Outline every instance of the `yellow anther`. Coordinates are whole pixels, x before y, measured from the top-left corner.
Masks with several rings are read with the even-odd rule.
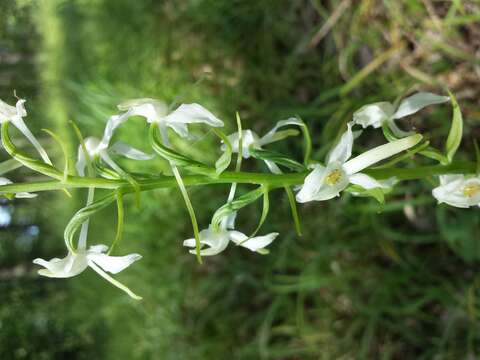
[[[331,186],[335,185],[336,184],[340,181],[342,177],[342,172],[338,169],[336,169],[332,171],[326,176],[325,183]]]
[[[463,190],[463,194],[468,197],[471,198],[475,196],[479,193],[480,193],[480,184],[469,184],[465,186]]]

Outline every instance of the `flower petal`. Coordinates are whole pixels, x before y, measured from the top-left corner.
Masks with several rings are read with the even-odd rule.
[[[210,228],[201,231],[199,235],[200,235],[200,244],[209,246],[209,247],[200,251],[201,256],[211,256],[216,255],[221,252],[225,250],[228,245],[229,241],[228,232],[224,230],[220,230],[216,231]],[[183,246],[190,247],[196,247],[195,239],[188,239],[183,242]],[[196,255],[196,249],[188,251],[192,254]]]
[[[342,166],[349,175],[356,173],[376,163],[412,147],[419,143],[423,137],[419,134],[418,134],[387,143],[369,150],[350,160]]]
[[[127,121],[131,113],[128,111],[123,114],[119,115],[114,115],[109,118],[105,127],[104,134],[100,142],[99,146],[99,150],[108,148],[110,142],[116,128],[122,124],[126,121]]]
[[[126,101],[118,105],[118,108],[123,111],[128,111],[130,116],[136,116],[134,115],[145,117],[149,123],[161,121],[164,116],[168,113],[168,109],[167,105],[163,102],[155,99],[147,98],[143,98],[139,99],[134,99]]]
[[[40,155],[43,161],[48,164],[52,166],[52,163],[48,156],[47,152],[45,150],[40,144],[35,137],[31,132],[24,122],[22,118],[19,116],[15,116],[11,118],[11,122],[19,131],[23,133],[23,134],[31,143],[35,148]]]
[[[448,174],[446,175],[441,175],[439,176],[440,184],[443,185],[447,185],[457,181],[464,181],[465,179],[465,175],[461,174]]]
[[[87,254],[87,258],[89,262],[93,262],[100,267],[105,271],[115,274],[120,272],[129,266],[136,261],[140,260],[143,257],[140,255],[135,253],[124,256],[110,256],[108,255],[89,251]]]
[[[323,182],[326,175],[326,169],[323,165],[315,164],[313,167],[313,171],[311,171],[309,175],[306,176],[304,183],[301,187],[299,192],[297,193],[296,198],[297,202],[304,203],[304,202],[313,201],[315,195],[319,190]]]
[[[279,234],[275,232],[262,236],[253,237],[249,239],[246,235],[238,231],[233,230],[229,232],[229,236],[231,241],[238,245],[249,249],[250,250],[255,252],[266,247],[274,241]]]
[[[148,160],[153,159],[154,155],[144,153],[144,152],[133,147],[121,141],[119,141],[114,144],[109,149],[112,153],[121,155],[134,160]]]
[[[2,123],[10,120],[12,117],[17,115],[17,108],[8,104],[1,100],[0,101],[0,122]]]
[[[49,261],[39,258],[33,260],[33,264],[34,263],[42,266],[46,268],[38,271],[39,275],[55,278],[66,278],[75,276],[79,274],[85,270],[87,266],[87,262],[86,257],[84,253],[78,253],[74,254],[70,252],[64,259],[54,258]]]
[[[354,138],[353,136],[352,129],[353,124],[348,122],[346,132],[342,136],[339,141],[331,150],[327,156],[326,160],[327,164],[337,162],[343,163],[347,161],[351,156]]]
[[[341,191],[347,187],[349,182],[347,175],[339,162],[334,163],[330,163],[326,168],[320,165],[315,165],[314,169],[305,179],[304,185],[296,196],[296,201],[302,203],[312,201],[322,201],[331,199],[339,195]]]
[[[353,123],[360,125],[364,128],[371,126],[375,128],[378,128],[392,116],[394,112],[394,108],[392,104],[388,102],[378,102],[372,104],[366,105],[362,107],[353,114]]]
[[[382,188],[383,186],[380,182],[373,178],[365,174],[361,173],[352,174],[349,178],[350,183],[361,186],[361,187],[365,189]]]
[[[427,106],[446,102],[450,100],[450,98],[446,96],[442,96],[427,92],[419,92],[403,100],[402,101],[399,106],[393,117],[395,119],[401,118],[415,113]]]
[[[261,149],[260,143],[260,139],[258,135],[253,131],[248,129],[242,131],[242,157],[246,159],[251,156],[249,150],[252,149]],[[239,134],[240,133],[236,132],[228,136],[229,141],[232,147],[232,153],[238,153],[239,149]],[[221,150],[224,151],[226,150],[226,146],[224,144],[221,146]]]
[[[96,244],[98,245],[93,245],[89,247],[88,252],[91,253],[96,253],[101,254],[99,253],[104,253],[108,250],[108,246],[103,244]]]
[[[204,123],[213,127],[223,127],[224,123],[209,111],[200,105],[195,103],[190,104],[181,104],[178,108],[168,115],[161,119],[166,122],[168,125],[178,123],[184,124],[197,123]]]

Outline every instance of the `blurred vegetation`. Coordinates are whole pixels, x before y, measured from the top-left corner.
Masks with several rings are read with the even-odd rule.
[[[264,230],[282,233],[265,257],[233,247],[201,266],[182,247],[182,240],[192,235],[188,219],[178,192],[162,190],[143,195],[141,212],[129,203],[124,238],[116,253],[140,252],[145,257],[118,277],[145,298],[137,304],[91,272],[66,281],[36,278],[30,262],[36,256],[50,257],[63,255],[62,226],[84,201],[85,193],[80,191],[69,202],[63,193],[0,204],[10,210],[13,225],[1,229],[0,256],[1,261],[0,358],[213,359],[473,359],[480,356],[479,310],[480,215],[478,209],[463,210],[436,205],[430,193],[433,181],[404,183],[389,195],[383,209],[372,200],[347,196],[328,202],[301,206],[304,236],[296,237],[289,215],[288,205],[281,192]],[[416,89],[442,92],[445,85],[457,95],[465,117],[465,134],[460,158],[472,158],[472,140],[480,136],[479,82],[480,78],[480,6],[476,1],[386,0],[343,1],[232,0],[132,1],[126,0],[7,0],[1,2],[0,81],[1,98],[13,102],[12,88],[28,99],[31,126],[51,128],[70,140],[73,162],[76,142],[68,122],[73,119],[86,135],[98,135],[119,101],[135,97],[156,97],[172,103],[199,101],[234,129],[234,111],[240,111],[244,125],[261,133],[280,119],[298,113],[310,126],[316,151],[315,158],[321,160],[354,110],[369,102],[396,99]],[[433,144],[442,144],[448,131],[451,109],[441,105],[412,118],[410,125],[431,135]],[[228,188],[218,186],[190,190],[201,224],[207,225],[213,211],[225,200]],[[93,219],[89,243],[110,243],[114,235],[114,208]],[[204,136],[192,147],[179,141],[176,146],[198,157],[211,160],[218,144],[212,136]],[[131,122],[115,135],[145,149],[146,132],[140,120]],[[255,206],[238,220],[242,229],[254,228],[260,209]],[[301,156],[301,141],[289,140],[278,149]],[[359,147],[381,142],[381,135],[370,131]],[[159,159],[146,170],[162,171],[165,165]]]

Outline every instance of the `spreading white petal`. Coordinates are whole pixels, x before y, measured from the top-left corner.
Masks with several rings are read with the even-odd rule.
[[[306,176],[304,183],[300,190],[296,196],[296,201],[302,203],[312,201],[322,201],[331,199],[339,195],[341,191],[345,189],[348,186],[349,180],[347,175],[338,161],[334,163],[330,163],[326,168],[320,165],[315,165],[313,170],[310,174]]]
[[[136,253],[123,256],[109,256],[105,254],[100,254],[93,252],[87,252],[87,259],[93,262],[104,270],[111,273],[115,274],[123,270],[128,267],[134,262],[139,260],[143,257]]]
[[[64,259],[54,258],[49,261],[39,258],[33,260],[33,263],[45,267],[37,272],[41,275],[54,278],[66,278],[75,276],[79,274],[85,270],[88,266],[85,252],[74,253],[70,252]]]
[[[279,234],[275,232],[267,234],[267,235],[248,238],[248,236],[238,231],[233,230],[229,232],[230,240],[236,244],[249,249],[250,250],[255,252],[266,247],[272,243]]]
[[[348,122],[347,126],[347,130],[342,136],[337,144],[329,153],[326,158],[327,164],[334,162],[338,162],[343,163],[348,160],[351,156],[354,138],[353,136],[352,129],[353,124]]]
[[[17,115],[18,115],[17,108],[10,105],[1,100],[0,101],[0,123],[10,121],[11,118]],[[21,115],[23,116],[27,115],[25,111],[25,115]]]
[[[209,246],[205,249],[202,248],[200,252],[201,256],[211,256],[216,255],[225,250],[228,245],[229,241],[228,232],[222,229],[216,230],[210,228],[202,230],[199,235],[201,245],[205,245]],[[188,239],[183,242],[183,246],[190,247],[195,247],[196,245],[195,239]],[[188,251],[192,254],[196,254],[196,249]]]
[[[11,118],[11,122],[31,143],[35,148],[40,155],[43,161],[50,165],[52,165],[52,163],[48,156],[47,152],[45,150],[40,144],[35,137],[31,132],[24,122],[22,118],[19,116],[15,116]]]
[[[462,174],[449,174],[445,175],[441,175],[439,176],[440,184],[443,185],[453,184],[453,183],[458,181],[460,182],[465,180],[465,176]]]
[[[192,104],[182,104],[175,110],[171,113],[164,117],[163,122],[164,120],[167,124],[176,123],[188,124],[193,123],[204,123],[213,127],[223,127],[224,123],[209,111],[202,106],[193,102]]]
[[[349,177],[349,182],[353,184],[358,185],[365,189],[381,188],[385,187],[380,182],[373,178],[365,174],[361,173],[357,173],[350,176]]]
[[[149,123],[157,122],[167,115],[168,109],[167,105],[163,102],[155,99],[147,98],[142,98],[140,99],[134,99],[126,101],[118,105],[118,108],[123,111],[128,111],[130,116],[134,116],[135,115],[145,117]]]
[[[353,114],[353,123],[360,125],[364,128],[371,126],[375,128],[381,127],[393,114],[395,110],[392,104],[388,102],[379,102],[367,105],[362,107]]]
[[[122,124],[126,121],[127,121],[131,113],[127,111],[123,114],[119,115],[114,115],[109,118],[105,127],[104,134],[99,144],[99,149],[104,149],[108,148],[110,142],[115,130]]]
[[[0,100],[0,123],[6,122],[10,121],[19,131],[23,133],[26,138],[30,141],[40,155],[44,162],[48,164],[53,165],[49,158],[46,152],[25,124],[22,118],[26,116],[27,114],[24,103],[27,102],[23,99],[19,99],[14,107]]]
[[[155,155],[147,154],[121,141],[119,141],[117,142],[111,146],[109,150],[114,154],[118,154],[134,160],[148,160],[152,159]]]
[[[450,98],[446,96],[442,96],[427,92],[419,92],[403,100],[402,101],[399,106],[393,117],[395,119],[401,118],[415,113],[427,106],[435,104],[443,103],[449,101]]]

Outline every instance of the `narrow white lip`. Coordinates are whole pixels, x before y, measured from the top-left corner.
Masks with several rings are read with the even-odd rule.
[[[367,151],[352,159],[344,163],[343,167],[346,173],[349,175],[356,173],[376,163],[412,147],[419,143],[423,137],[419,133],[411,136],[404,138],[379,146]]]

